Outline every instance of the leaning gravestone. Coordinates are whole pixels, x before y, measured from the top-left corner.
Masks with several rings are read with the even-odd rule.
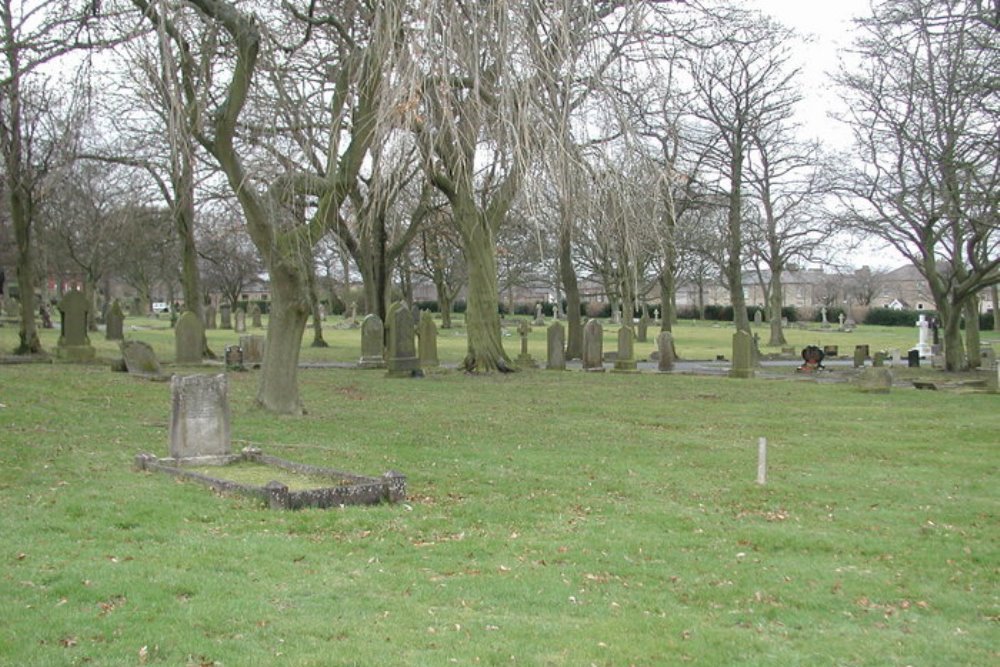
[[[583,340],[582,367],[584,371],[599,372],[604,372],[603,359],[603,329],[600,323],[595,319],[590,319],[584,327]]]
[[[387,377],[417,377],[421,376],[420,361],[416,354],[413,322],[410,310],[402,302],[396,302],[391,306],[387,315],[387,320],[389,325],[388,338],[389,343],[388,347],[387,372]]]
[[[262,328],[262,314],[259,305],[255,303],[250,309],[251,323],[254,328]]]
[[[239,346],[243,351],[243,364],[252,366],[262,364],[264,360],[266,338],[264,336],[250,335],[245,336],[241,336],[239,340]]]
[[[202,323],[193,311],[185,311],[179,318],[175,328],[175,363],[201,363],[204,337],[204,329]]]
[[[637,364],[634,352],[635,335],[630,326],[622,326],[619,330],[617,335],[618,347],[613,372],[637,372]]]
[[[221,322],[219,327],[222,329],[232,329],[232,312],[230,304],[222,304],[219,309]]]
[[[858,377],[855,385],[857,390],[864,393],[889,393],[892,385],[892,375],[889,369],[885,367],[871,367],[865,369]]]
[[[565,347],[565,330],[563,326],[560,322],[556,321],[547,328],[547,355],[546,370],[566,370]]]
[[[142,377],[153,379],[159,379],[163,377],[160,365],[151,346],[147,343],[139,341],[124,341],[120,344],[125,368],[128,373]]]
[[[116,299],[109,309],[106,318],[106,340],[123,340],[124,336],[123,334],[124,314],[120,304]]]
[[[754,377],[755,373],[753,365],[753,341],[752,337],[748,332],[740,330],[733,335],[732,344],[732,365],[728,375],[733,378],[748,379]]]
[[[384,328],[381,320],[376,314],[369,314],[363,320],[361,326],[361,341],[362,351],[358,366],[362,368],[376,369],[385,367],[385,361],[383,356],[384,334]]]
[[[231,454],[230,417],[227,394],[227,381],[225,373],[213,376],[205,375],[182,376],[176,375],[171,379],[172,413],[169,433],[170,439],[169,451],[171,457],[176,459],[211,456],[225,456]]]
[[[418,327],[420,368],[427,368],[439,366],[438,352],[437,347],[437,329],[430,311],[422,311]]]
[[[246,333],[246,314],[244,310],[238,308],[235,312],[234,317],[234,331],[237,333]]]
[[[658,371],[663,372],[667,372],[673,370],[674,366],[674,359],[673,340],[672,333],[668,331],[663,331],[657,336],[658,357]]]
[[[61,313],[61,333],[58,343],[58,355],[69,360],[82,361],[93,359],[95,355],[95,351],[90,342],[88,332],[90,314],[90,305],[85,295],[79,291],[71,291],[64,296],[58,307]]]

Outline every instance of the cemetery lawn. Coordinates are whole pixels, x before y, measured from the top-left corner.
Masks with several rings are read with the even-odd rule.
[[[271,511],[248,499],[216,495],[201,485],[130,468],[137,452],[166,456],[170,384],[143,381],[98,365],[0,365],[0,663],[14,665],[802,665],[987,665],[1000,663],[1000,523],[999,395],[896,389],[885,395],[858,394],[848,385],[807,381],[540,371],[478,377],[443,371],[418,380],[387,380],[381,371],[306,368],[299,376],[308,416],[274,417],[254,408],[255,373],[229,374],[234,448],[251,444],[282,458],[366,474],[397,470],[408,475],[408,499],[404,504],[291,512]],[[757,437],[769,440],[770,476],[766,487],[755,484]]]

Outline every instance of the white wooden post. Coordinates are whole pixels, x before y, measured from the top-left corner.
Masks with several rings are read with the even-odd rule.
[[[767,470],[767,443],[766,438],[761,437],[758,441],[758,456],[757,479],[757,483],[761,485],[766,484]]]

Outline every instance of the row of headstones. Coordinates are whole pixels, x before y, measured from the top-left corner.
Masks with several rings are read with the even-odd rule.
[[[422,311],[416,333],[410,311],[398,302],[392,306],[387,314],[388,336],[380,318],[373,314],[367,315],[362,322],[362,354],[357,366],[361,368],[387,368],[390,376],[406,376],[418,374],[422,368],[439,366],[437,350],[437,330],[431,314]],[[597,319],[590,319],[583,329],[583,369],[590,371],[604,371],[603,338],[603,327]],[[546,370],[566,370],[565,329],[561,322],[555,321],[547,328],[547,355]],[[618,332],[618,348],[614,370],[620,372],[637,371],[634,347],[637,337],[630,326],[622,326]],[[661,371],[672,371],[674,364],[673,341],[671,332],[661,332],[657,339],[659,355],[658,366]],[[531,329],[527,321],[522,321],[517,328],[521,338],[521,351],[516,363],[523,367],[532,367],[536,365],[527,350],[527,336]],[[414,343],[415,332],[420,345]],[[388,344],[384,349],[383,342],[387,338]]]
[[[247,329],[246,320],[248,312],[237,307],[234,314],[229,304],[222,304],[218,310],[219,317],[221,321],[217,326],[216,310],[214,306],[208,304],[204,310],[204,328],[209,330],[220,329],[232,329],[239,333],[244,333]],[[262,328],[262,314],[258,304],[253,304],[248,311],[251,318],[251,327]]]

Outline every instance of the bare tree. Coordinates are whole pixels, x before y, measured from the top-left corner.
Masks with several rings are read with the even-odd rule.
[[[946,369],[955,371],[978,364],[978,349],[964,353],[959,323],[967,306],[983,289],[1000,282],[1000,133],[1000,91],[995,84],[1000,65],[1000,51],[997,47],[998,25],[994,7],[972,0],[886,0],[875,5],[873,16],[858,21],[859,36],[855,43],[857,66],[841,71],[840,82],[851,106],[849,120],[862,161],[847,172],[841,199],[849,223],[884,240],[913,263],[927,281],[942,323]],[[974,318],[966,317],[967,326],[975,327]]]
[[[791,84],[797,71],[790,66],[790,31],[759,13],[728,7],[721,7],[708,13],[703,26],[687,40],[691,45],[685,64],[694,91],[692,115],[701,126],[696,139],[705,158],[705,166],[718,174],[717,186],[727,199],[726,257],[723,275],[729,291],[737,329],[750,331],[742,280],[745,258],[743,236],[743,218],[746,205],[744,190],[747,182],[747,160],[754,148],[754,138],[788,117],[798,97]]]

